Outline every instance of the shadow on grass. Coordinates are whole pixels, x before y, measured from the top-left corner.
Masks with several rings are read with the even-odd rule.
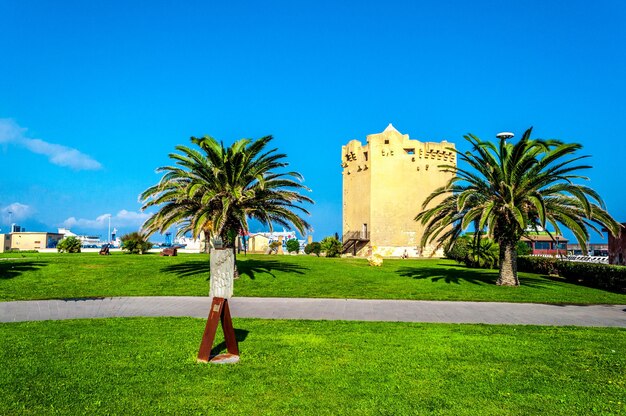
[[[11,279],[16,277],[26,272],[30,272],[38,270],[42,267],[47,265],[47,262],[38,261],[18,260],[16,261],[10,260],[0,262],[0,279]]]
[[[239,276],[248,276],[251,280],[255,279],[257,273],[265,273],[270,275],[276,277],[273,272],[276,271],[288,273],[303,274],[307,268],[297,265],[274,260],[267,260],[248,259],[237,261],[237,265]],[[163,272],[176,274],[179,277],[193,277],[197,275],[202,275],[206,276],[206,280],[210,280],[210,264],[208,260],[200,261],[187,261],[183,263],[170,265],[162,268]]]
[[[495,285],[498,275],[498,270],[494,269],[482,269],[472,268],[462,265],[440,264],[436,267],[400,267],[397,272],[400,276],[416,279],[430,280],[434,283],[442,282],[448,284],[455,284],[460,285],[466,283],[477,285]],[[520,282],[521,286],[534,287],[542,287],[549,286],[552,279],[548,279],[540,277],[533,277],[525,276],[520,278]]]
[[[598,285],[594,285],[581,279],[580,280],[568,279],[562,277],[550,275],[541,275],[542,278],[555,282],[556,282],[594,289],[611,293],[617,294],[626,295],[626,287],[622,288],[617,287],[611,288],[606,287],[602,287]]]
[[[249,330],[239,329],[234,328],[235,336],[238,344],[242,343],[246,338],[249,333]],[[217,355],[226,351],[226,342],[222,340],[222,342],[214,346],[211,351],[211,356]],[[218,328],[218,331],[222,330]]]
[[[162,272],[176,274],[179,278],[188,277],[193,277],[197,275],[205,275],[207,280],[209,280],[210,264],[208,259],[204,260],[185,261],[184,263],[176,264],[169,265],[161,269]]]
[[[275,260],[268,260],[246,259],[248,260],[236,262],[240,276],[247,275],[252,280],[256,279],[256,273],[265,273],[270,275],[275,278],[274,271],[298,274],[302,275],[308,268],[298,265]]]

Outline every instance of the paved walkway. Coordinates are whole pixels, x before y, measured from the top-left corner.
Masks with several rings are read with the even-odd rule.
[[[626,327],[626,305],[591,305],[587,306],[484,302],[415,301],[407,300],[310,299],[296,298],[263,298],[237,297],[229,300],[233,317],[250,318],[381,321],[459,323],[563,325],[614,327]],[[116,317],[178,317],[182,316],[207,318],[211,298],[205,297],[182,297],[121,297],[109,298],[0,302],[0,322],[8,322]]]

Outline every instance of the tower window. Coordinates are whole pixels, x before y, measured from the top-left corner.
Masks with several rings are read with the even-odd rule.
[[[389,144],[389,140],[387,139],[385,139],[384,142],[384,144]]]
[[[415,153],[415,149],[413,148],[406,148],[403,150],[407,153],[406,154],[410,155],[414,155]]]
[[[364,160],[367,161],[368,161],[368,152],[363,152]]]

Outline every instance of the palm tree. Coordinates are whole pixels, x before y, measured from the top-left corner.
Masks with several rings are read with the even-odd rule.
[[[164,233],[172,227],[177,226],[177,236],[181,236],[191,231],[192,238],[196,239],[203,235],[205,239],[205,250],[208,254],[212,226],[211,221],[206,218],[201,200],[201,194],[190,192],[192,185],[199,177],[206,176],[209,172],[201,153],[183,146],[179,146],[176,148],[184,154],[173,153],[168,156],[177,161],[177,166],[159,167],[156,172],[166,172],[159,183],[147,189],[139,196],[144,203],[142,210],[155,206],[160,206],[159,211],[149,217],[142,227],[146,234],[150,235],[156,232]]]
[[[439,166],[443,171],[457,173],[446,185],[435,190],[425,201],[421,211],[415,219],[425,225],[422,245],[435,240],[440,246],[446,243],[452,244],[471,223],[477,222],[477,231],[485,231],[487,236],[499,244],[499,274],[497,285],[518,286],[516,244],[527,231],[551,225],[557,234],[561,234],[562,227],[570,229],[585,251],[589,236],[588,227],[600,233],[598,226],[603,226],[616,236],[620,226],[608,213],[600,196],[590,187],[573,183],[578,179],[588,180],[577,172],[592,167],[576,163],[589,156],[571,156],[583,146],[579,144],[567,144],[557,140],[530,139],[532,128],[529,128],[518,142],[513,144],[501,139],[499,145],[481,140],[470,134],[463,137],[472,145],[472,150],[463,153],[455,150],[459,159],[467,164],[469,168],[460,168],[450,165]],[[437,203],[433,207],[427,208],[430,203]]]
[[[285,154],[276,153],[276,149],[267,150],[266,146],[272,139],[271,135],[256,140],[242,139],[227,148],[210,136],[199,138],[192,137],[191,142],[198,147],[176,146],[177,153],[173,153],[168,156],[175,161],[175,165],[157,168],[157,172],[165,173],[159,183],[149,188],[140,195],[144,209],[156,206],[160,209],[143,224],[146,233],[163,232],[173,226],[179,226],[179,234],[190,232],[195,239],[203,232],[208,242],[209,236],[219,237],[225,247],[234,249],[237,235],[249,231],[248,220],[253,219],[273,229],[274,224],[295,228],[302,233],[311,226],[300,216],[309,212],[298,204],[306,202],[314,203],[309,197],[299,194],[299,190],[310,190],[301,183],[303,177],[297,172],[279,172],[275,171],[287,166]]]

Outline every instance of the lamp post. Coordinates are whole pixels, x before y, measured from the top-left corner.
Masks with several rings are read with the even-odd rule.
[[[107,241],[110,245],[111,241],[111,214],[109,214],[108,217],[108,228]]]
[[[557,257],[560,258],[560,249],[559,240],[559,236],[556,236],[557,253]]]

